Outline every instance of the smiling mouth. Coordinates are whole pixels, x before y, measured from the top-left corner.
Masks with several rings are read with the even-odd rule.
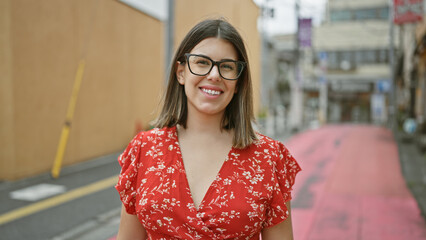
[[[202,88],[200,88],[202,91],[212,96],[217,96],[221,94],[222,92],[220,91],[208,89]]]

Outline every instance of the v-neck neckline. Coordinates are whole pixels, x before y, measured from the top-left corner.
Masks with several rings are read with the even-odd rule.
[[[215,186],[218,180],[218,177],[222,175],[224,170],[223,170],[227,164],[227,163],[231,158],[232,154],[234,151],[234,147],[232,146],[226,157],[223,161],[221,166],[219,170],[216,174],[215,177],[212,182],[211,182],[200,203],[197,207],[195,203],[191,189],[189,183],[187,173],[184,162],[181,148],[178,135],[177,126],[174,126],[173,128],[176,138],[177,150],[179,157],[178,156],[178,161],[180,161],[180,164],[183,169],[182,170],[183,173],[186,186],[184,186],[188,189],[187,193],[188,192],[187,196],[190,200],[190,203],[193,204],[195,210],[198,214],[205,206],[205,203],[207,198],[211,193],[214,189],[214,184]]]

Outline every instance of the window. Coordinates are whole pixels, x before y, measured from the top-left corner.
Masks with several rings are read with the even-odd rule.
[[[328,52],[327,59],[327,64],[329,69],[337,69],[339,66],[337,58],[337,52]]]
[[[330,16],[330,20],[333,22],[343,21],[352,20],[352,12],[349,10],[335,10],[337,11],[332,11]]]
[[[361,65],[363,62],[363,52],[361,51],[355,51],[355,61],[356,65]]]
[[[352,63],[352,55],[353,55],[352,51],[343,51],[342,53],[341,51],[340,60],[341,61],[347,61],[351,63]]]
[[[376,51],[374,50],[365,50],[363,51],[364,57],[363,55],[364,59],[364,62],[369,63],[375,63],[376,61]]]
[[[378,50],[378,62],[383,63],[387,63],[388,61],[388,50],[386,49],[380,49],[382,50]]]
[[[378,13],[379,19],[381,19],[385,20],[389,18],[389,8],[385,7],[386,8],[382,8],[378,9]]]
[[[377,19],[377,9],[360,9],[355,11],[355,18],[358,20]]]
[[[353,58],[354,52],[352,51],[343,51],[340,53],[339,66],[340,68],[344,70],[348,70],[354,67],[354,63]]]
[[[384,63],[388,63],[389,59],[389,50],[384,48],[385,49],[373,49],[369,50],[365,49],[358,50],[340,51],[333,51],[327,52],[327,68],[331,70],[342,69],[347,68],[347,67],[351,68],[362,65],[369,64]]]
[[[330,21],[333,22],[347,21],[356,20],[369,20],[374,19],[387,20],[389,16],[389,8],[387,7],[380,7],[378,8],[359,9],[337,10],[332,10],[330,14]]]

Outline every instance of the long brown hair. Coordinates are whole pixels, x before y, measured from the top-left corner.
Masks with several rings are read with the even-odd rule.
[[[252,121],[254,121],[253,106],[253,93],[249,63],[247,53],[242,38],[235,28],[230,23],[223,19],[209,19],[200,22],[192,28],[184,38],[176,52],[172,62],[168,81],[165,96],[163,96],[163,105],[159,117],[154,121],[154,126],[159,128],[168,127],[172,127],[179,124],[186,128],[187,116],[188,111],[187,100],[183,86],[179,84],[176,76],[177,62],[185,62],[184,54],[190,52],[198,43],[207,38],[212,37],[223,39],[231,43],[237,51],[239,60],[246,62],[246,66],[237,82],[237,91],[226,108],[221,124],[222,129],[234,129],[233,147],[238,148],[244,148],[250,145],[257,138],[254,130],[252,126]]]

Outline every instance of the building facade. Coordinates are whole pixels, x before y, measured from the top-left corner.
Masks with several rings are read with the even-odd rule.
[[[424,151],[426,150],[426,19],[426,9],[423,8],[423,20],[413,23],[407,23],[399,27],[403,29],[403,34],[402,38],[403,42],[403,54],[400,55],[397,67],[398,71],[396,72],[397,86],[399,95],[397,100],[398,104],[398,125],[400,129],[413,135],[417,141],[419,147]],[[404,126],[408,119],[415,122],[415,125],[410,130],[408,126]],[[425,6],[425,0],[422,5]]]
[[[371,122],[381,124],[386,123],[389,103],[389,88],[391,84],[391,70],[389,66],[390,56],[390,39],[389,4],[387,0],[359,0],[355,1],[341,0],[328,0],[326,17],[324,23],[314,29],[314,46],[317,57],[320,53],[326,56],[327,71],[326,78],[328,89],[328,122]],[[394,50],[399,45],[398,29],[394,30]]]

